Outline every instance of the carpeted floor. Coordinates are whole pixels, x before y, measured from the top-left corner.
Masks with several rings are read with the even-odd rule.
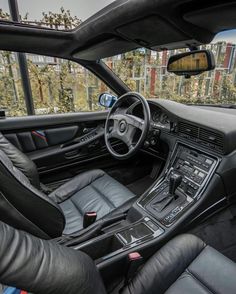
[[[236,205],[232,205],[231,207],[226,209],[223,211],[212,217],[189,232],[201,238],[207,244],[213,247],[218,250],[223,254],[228,257],[236,263]]]
[[[155,180],[148,175],[128,185],[127,184],[127,188],[131,190],[132,192],[138,196],[141,196],[152,184]]]

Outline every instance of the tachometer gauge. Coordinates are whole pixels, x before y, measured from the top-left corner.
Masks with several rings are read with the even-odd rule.
[[[170,122],[168,115],[166,113],[162,113],[162,114],[160,118],[160,122],[163,124],[169,124]]]
[[[161,114],[161,112],[159,111],[155,111],[152,116],[152,120],[157,123],[160,122]]]

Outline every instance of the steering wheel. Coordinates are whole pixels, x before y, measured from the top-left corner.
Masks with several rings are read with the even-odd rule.
[[[112,155],[116,158],[121,160],[129,158],[132,156],[141,148],[149,130],[150,122],[150,110],[149,105],[145,98],[141,94],[134,92],[128,92],[120,97],[115,103],[111,109],[108,115],[105,126],[105,141],[107,148]],[[126,114],[127,109],[131,106],[127,101],[133,98],[137,98],[135,99],[141,102],[144,115],[144,120],[140,118],[133,115]],[[124,154],[121,154],[115,151],[112,146],[110,140],[112,139],[118,139],[122,141],[128,147],[128,152]]]

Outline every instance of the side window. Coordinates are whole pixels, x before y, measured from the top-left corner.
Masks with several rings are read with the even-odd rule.
[[[20,77],[19,67],[16,54],[11,52],[5,51],[0,51],[0,108],[5,110],[7,116],[22,116],[27,115],[27,112],[24,97],[24,93],[22,88],[21,75]]]
[[[94,75],[82,66],[72,61],[62,59],[37,55],[27,54],[27,59],[34,104],[36,114],[77,112],[82,111],[92,111],[105,110],[98,103],[99,94],[103,92],[111,92],[105,84]]]
[[[106,85],[93,74],[82,66],[74,62],[67,60],[52,57],[30,54],[26,54],[33,103],[36,115],[45,114],[51,114],[86,111],[94,111],[105,110],[98,103],[99,94],[103,92],[112,92]],[[0,51],[0,96],[1,102],[0,107],[5,110],[7,116],[20,116],[27,115],[24,93],[22,87],[20,71],[16,53]]]

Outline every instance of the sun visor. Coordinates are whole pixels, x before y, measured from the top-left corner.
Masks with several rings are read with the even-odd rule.
[[[112,38],[107,40],[88,47],[74,53],[72,57],[84,60],[96,60],[112,56],[126,52],[137,48],[138,46],[137,44],[118,38]]]
[[[236,3],[224,3],[226,4],[221,4],[214,7],[205,8],[203,9],[188,13],[184,15],[184,20],[199,27],[206,29],[214,33],[217,33],[224,30],[234,29],[236,26],[236,19],[235,15],[236,7]]]
[[[164,44],[173,43],[173,41],[178,42],[183,41],[188,37],[180,31],[174,26],[161,18],[157,16],[151,16],[133,22],[120,27],[115,30],[124,37],[128,39],[138,43],[143,46],[154,47],[152,46]]]

